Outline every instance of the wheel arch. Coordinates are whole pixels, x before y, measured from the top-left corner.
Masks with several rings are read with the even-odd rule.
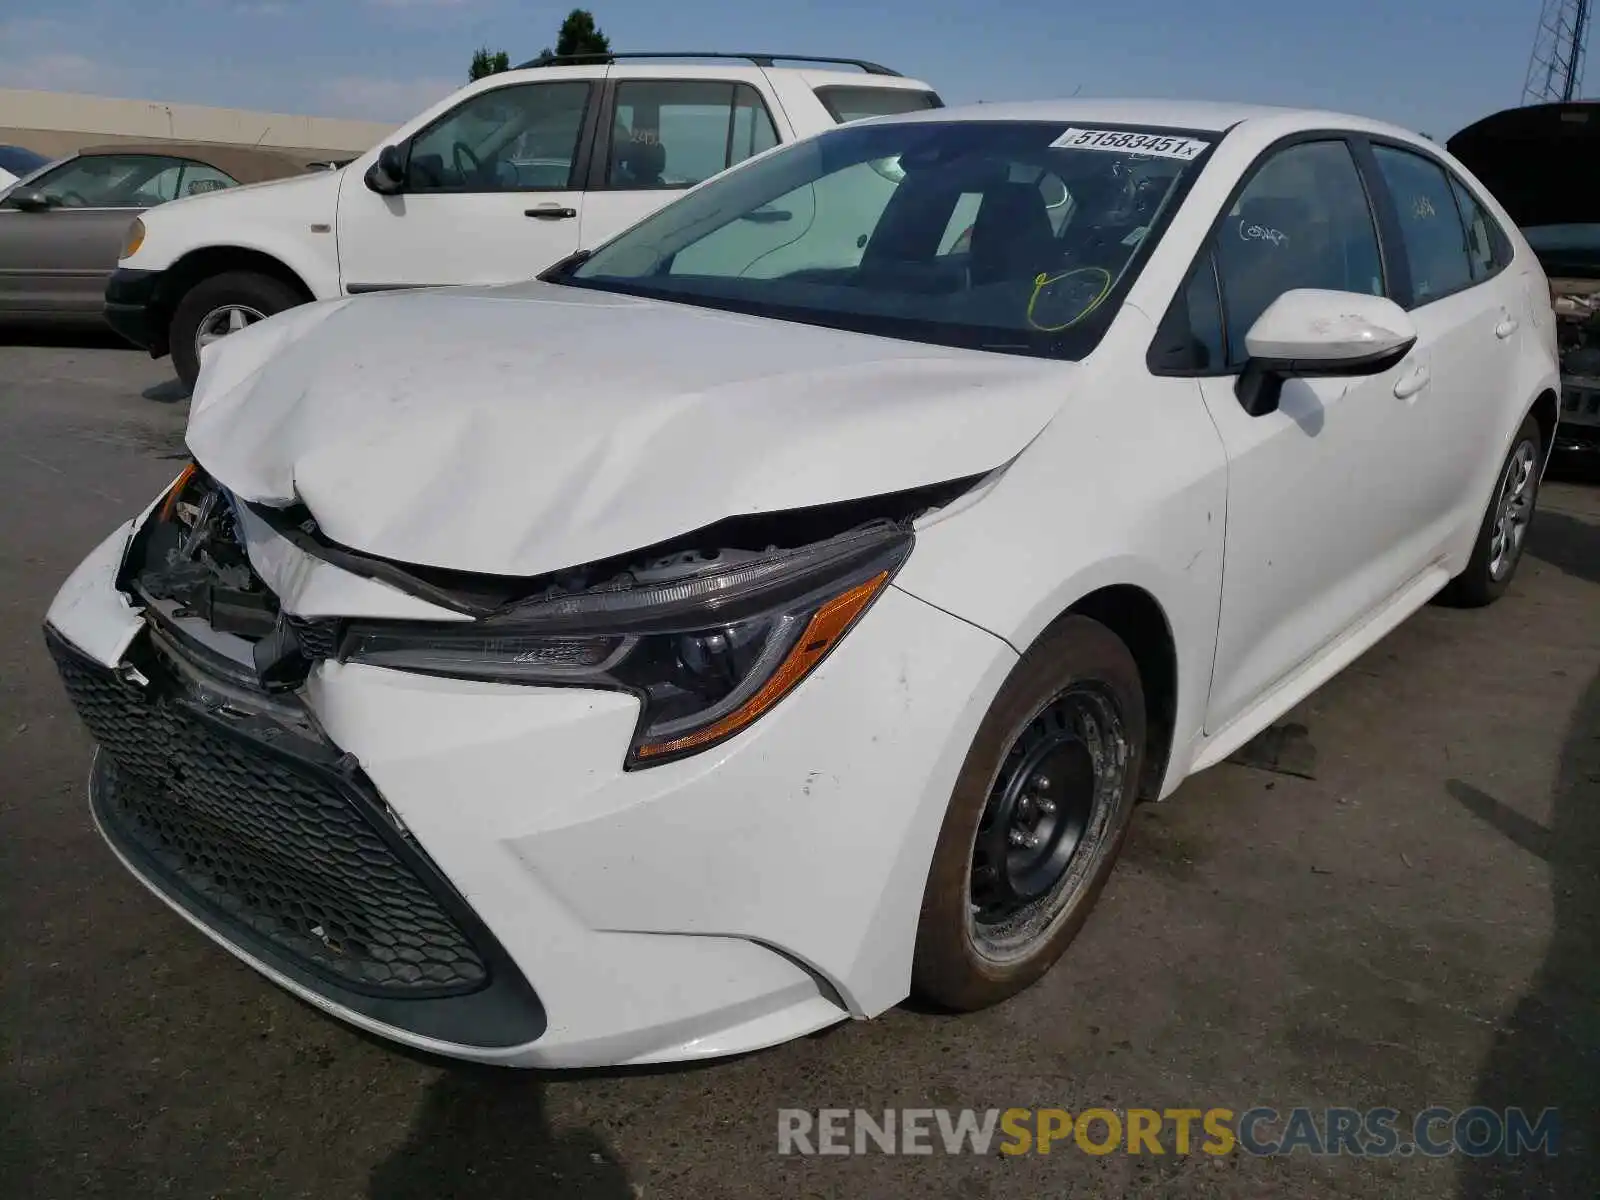
[[[1099,587],[1075,600],[1046,629],[1052,628],[1067,616],[1084,616],[1106,626],[1127,646],[1138,668],[1146,704],[1146,745],[1139,791],[1140,798],[1154,800],[1159,796],[1171,759],[1177,719],[1179,669],[1176,638],[1166,612],[1154,595],[1135,584],[1119,583]]]
[[[1559,418],[1559,400],[1555,390],[1550,388],[1544,388],[1535,398],[1528,411],[1528,415],[1532,416],[1538,425],[1542,441],[1543,461],[1541,465],[1541,476],[1552,457]]]
[[[308,302],[316,298],[315,293],[300,273],[280,258],[264,251],[237,245],[212,245],[189,251],[177,260],[165,271],[152,299],[152,307],[160,316],[157,326],[162,343],[158,348],[159,353],[168,353],[167,328],[183,296],[201,281],[229,271],[250,271],[276,279],[293,289]]]

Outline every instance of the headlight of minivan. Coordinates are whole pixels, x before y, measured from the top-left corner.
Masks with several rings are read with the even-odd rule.
[[[630,768],[654,765],[708,749],[749,726],[790,692],[822,662],[887,585],[911,551],[912,533],[887,521],[792,551],[774,552],[657,583],[594,590],[528,603],[469,624],[353,623],[344,639],[341,660],[468,679],[627,690],[640,698],[641,712],[625,765]]]

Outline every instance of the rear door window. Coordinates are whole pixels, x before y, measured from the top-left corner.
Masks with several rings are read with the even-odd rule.
[[[942,101],[935,93],[911,89],[862,86],[834,86],[817,87],[816,95],[837,123],[841,124],[861,119],[942,108]]]
[[[1442,167],[1422,155],[1384,145],[1374,145],[1372,149],[1385,183],[1393,198],[1401,229],[1404,252],[1410,268],[1415,308],[1469,287],[1473,281],[1473,265],[1468,255],[1467,237],[1450,179]]]

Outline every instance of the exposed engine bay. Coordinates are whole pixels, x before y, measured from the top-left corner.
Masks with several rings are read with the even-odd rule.
[[[1560,421],[1557,432],[1557,446],[1561,448],[1600,447],[1600,279],[1551,278],[1552,301],[1557,320],[1557,336],[1562,382]]]

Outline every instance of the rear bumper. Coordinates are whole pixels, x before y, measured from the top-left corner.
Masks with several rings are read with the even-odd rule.
[[[167,336],[166,321],[156,304],[156,295],[165,272],[119,268],[110,275],[105,292],[104,318],[118,334],[155,356],[167,353]]]

